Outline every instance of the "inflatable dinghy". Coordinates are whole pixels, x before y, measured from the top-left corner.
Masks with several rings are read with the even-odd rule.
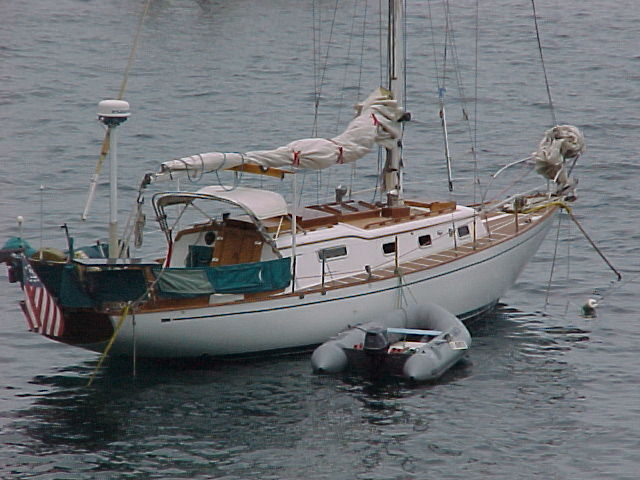
[[[356,366],[398,374],[411,381],[422,382],[436,379],[459,361],[471,344],[471,337],[466,327],[457,317],[438,305],[428,304],[395,311],[379,321],[358,325],[341,333],[316,348],[310,360],[315,373],[337,373]]]

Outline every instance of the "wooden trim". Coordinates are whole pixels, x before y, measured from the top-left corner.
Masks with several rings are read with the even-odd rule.
[[[213,221],[208,223],[195,225],[195,226],[183,229],[177,232],[174,241],[174,243],[179,241],[183,236],[194,233],[198,233],[207,231],[211,231],[218,232],[222,226],[218,222]]]
[[[247,163],[226,169],[230,170],[246,173],[262,175],[268,176],[276,178],[283,179],[286,174],[293,174],[293,172],[271,167],[263,167],[259,165]]]

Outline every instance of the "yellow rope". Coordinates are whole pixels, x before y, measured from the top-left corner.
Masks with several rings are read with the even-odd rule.
[[[565,202],[559,200],[555,200],[557,201],[548,202],[541,205],[534,206],[529,208],[522,211],[522,213],[526,214],[535,212],[541,210],[547,209],[548,207],[555,206],[562,208],[564,208],[569,214],[573,213],[571,207]]]
[[[128,315],[130,308],[130,304],[127,304],[123,310],[120,318],[109,341],[108,342],[94,370],[91,375],[89,380],[86,386],[88,387],[92,385],[94,378],[98,371],[101,367],[109,352],[125,320]]]

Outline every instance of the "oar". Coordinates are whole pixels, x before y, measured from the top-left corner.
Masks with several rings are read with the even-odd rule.
[[[94,198],[97,185],[104,161],[109,151],[109,129],[106,130],[95,171],[91,178],[87,200],[84,210],[81,217],[81,221],[86,221],[92,203]],[[150,6],[151,0],[146,0],[144,9],[140,17],[131,51],[128,60],[118,94],[115,99],[122,100],[127,84],[129,73],[134,60],[144,19]]]

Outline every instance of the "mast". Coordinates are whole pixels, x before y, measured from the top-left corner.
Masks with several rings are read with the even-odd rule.
[[[404,0],[388,0],[388,45],[387,50],[388,62],[388,88],[400,105],[404,98],[404,71],[405,67],[404,42]],[[402,138],[400,138],[394,147],[386,150],[386,159],[383,174],[383,187],[389,206],[401,205],[403,196],[402,187],[402,160],[401,156]]]

